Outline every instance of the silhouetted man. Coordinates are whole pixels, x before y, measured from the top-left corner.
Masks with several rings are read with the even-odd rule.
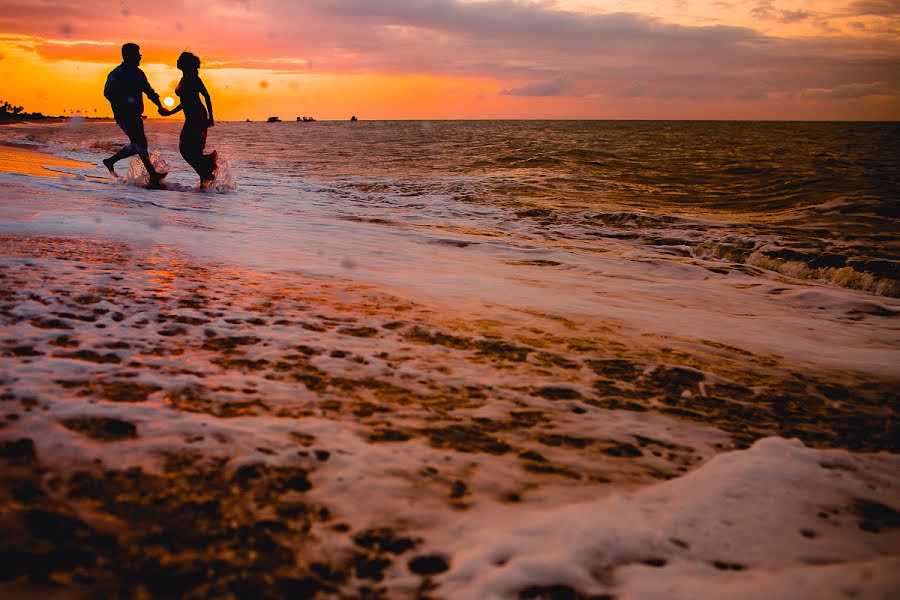
[[[110,102],[116,122],[128,137],[131,142],[117,153],[103,162],[113,177],[118,177],[113,167],[117,161],[138,154],[148,172],[150,185],[155,187],[166,174],[156,172],[149,159],[147,143],[142,116],[144,93],[159,109],[161,115],[163,109],[159,96],[151,87],[144,73],[139,67],[141,56],[139,46],[133,43],[125,43],[121,50],[123,62],[109,73],[104,89],[104,95]]]

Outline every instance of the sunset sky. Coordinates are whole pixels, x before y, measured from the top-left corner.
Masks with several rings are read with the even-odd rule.
[[[275,114],[286,120],[307,114],[322,119],[420,119],[459,118],[890,119],[900,119],[900,2],[893,0],[624,0],[519,1],[515,0],[160,0],[156,2],[69,0],[0,0],[0,98],[50,115],[79,111],[92,117],[111,114],[101,91],[107,72],[120,62],[120,44],[131,40],[142,45],[143,68],[158,93],[171,96],[180,74],[173,66],[180,51],[190,49],[204,60],[201,74],[212,95],[218,120],[262,119]]]

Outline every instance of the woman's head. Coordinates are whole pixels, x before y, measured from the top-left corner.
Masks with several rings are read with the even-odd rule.
[[[176,65],[180,70],[187,72],[195,72],[199,70],[201,63],[200,59],[193,53],[185,51],[178,58]]]

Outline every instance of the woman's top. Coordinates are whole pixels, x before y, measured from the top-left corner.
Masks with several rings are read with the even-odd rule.
[[[206,89],[201,79],[197,75],[182,77],[174,92],[179,96],[185,116],[185,120],[191,124],[206,127],[209,119],[206,109],[201,100],[200,95],[201,91],[206,95]]]

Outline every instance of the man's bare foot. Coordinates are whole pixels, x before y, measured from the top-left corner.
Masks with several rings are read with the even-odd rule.
[[[145,187],[148,189],[166,189],[160,178],[154,178],[149,180],[149,181]]]
[[[102,162],[107,169],[112,178],[118,180],[118,176],[114,168],[114,163],[110,158],[102,160]]]
[[[205,191],[209,189],[215,181],[213,177],[213,179],[201,179],[200,183],[199,188],[201,191]]]

